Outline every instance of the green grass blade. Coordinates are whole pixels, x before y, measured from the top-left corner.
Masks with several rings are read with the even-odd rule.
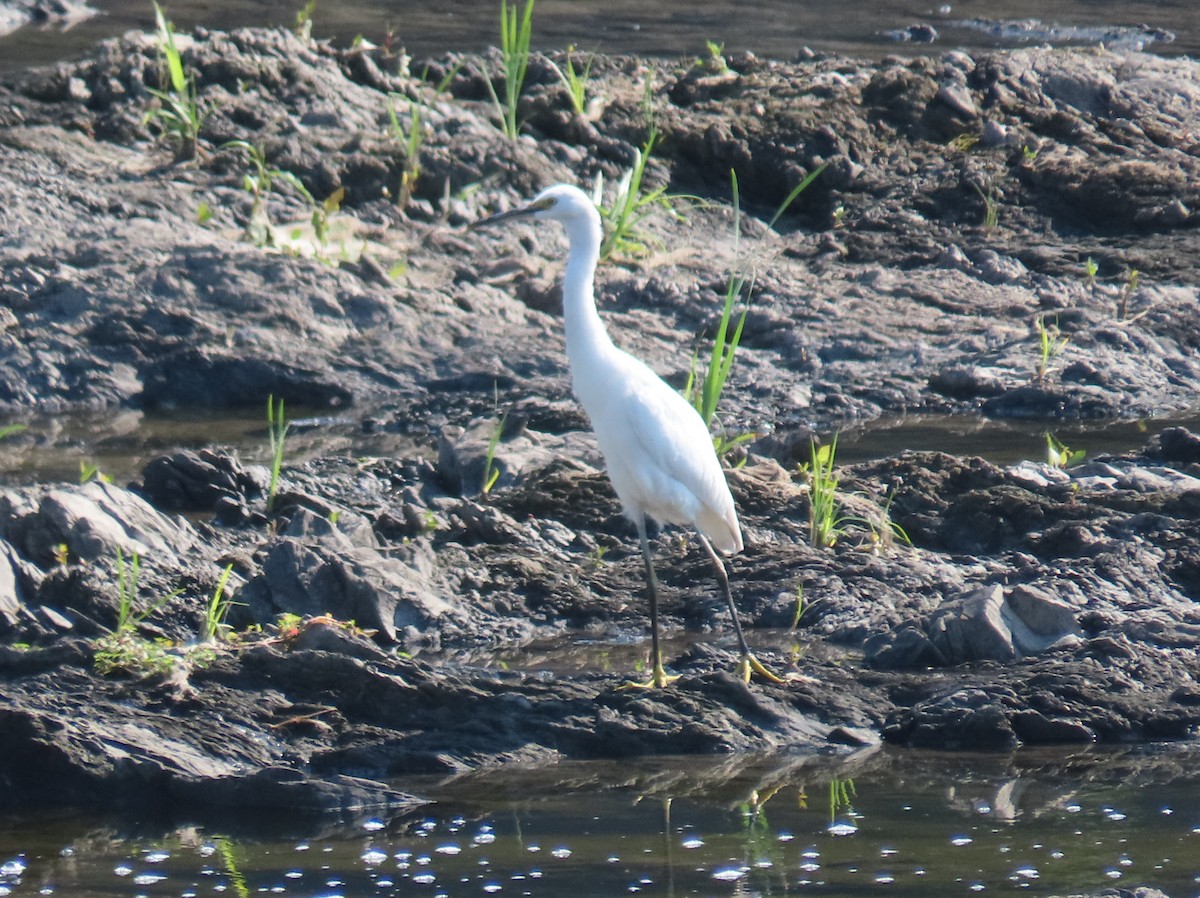
[[[829,163],[825,162],[816,168],[799,183],[786,197],[768,223],[768,227],[773,227],[779,219],[787,210],[799,195],[828,167]]]

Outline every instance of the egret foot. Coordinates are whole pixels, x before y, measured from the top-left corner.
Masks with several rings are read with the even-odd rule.
[[[752,653],[744,653],[736,669],[737,675],[746,682],[749,683],[753,674],[757,674],[768,681],[779,684],[787,682],[765,667]]]
[[[622,690],[664,688],[679,679],[681,675],[668,675],[660,663],[655,663],[651,679],[644,681],[634,681],[626,683],[618,688]]]

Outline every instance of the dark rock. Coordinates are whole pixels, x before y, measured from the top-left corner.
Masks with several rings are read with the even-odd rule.
[[[203,449],[197,451],[187,450],[152,460],[143,470],[141,483],[133,487],[155,506],[172,511],[214,511],[220,503],[230,502],[240,506],[248,499],[265,495],[269,479],[264,469],[257,467],[246,468],[234,457],[225,452]]]

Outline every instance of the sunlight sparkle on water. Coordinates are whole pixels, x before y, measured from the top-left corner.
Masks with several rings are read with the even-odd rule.
[[[737,867],[726,867],[715,870],[712,875],[712,878],[724,882],[734,882],[744,877],[746,872],[745,868]]]

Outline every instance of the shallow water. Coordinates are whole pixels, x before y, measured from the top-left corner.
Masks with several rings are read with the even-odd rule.
[[[1193,776],[1196,748],[1162,747],[974,756],[876,750],[845,758],[664,758],[639,761],[566,763],[543,769],[480,773],[446,781],[414,776],[396,785],[437,803],[395,820],[359,819],[350,822],[192,818],[167,822],[145,816],[83,819],[74,814],[0,823],[0,895],[248,895],[607,896],[635,894],[666,896],[867,895],[1079,894],[1113,886],[1153,885],[1176,898],[1200,894],[1200,783]]]
[[[131,410],[27,420],[24,432],[0,440],[0,485],[39,482],[76,482],[82,465],[93,465],[120,485],[137,478],[147,461],[180,449],[223,448],[233,451],[246,463],[270,463],[265,417],[257,412],[210,414],[201,413],[148,415]],[[1144,421],[1090,422],[1000,421],[971,416],[915,416],[877,421],[848,429],[839,435],[838,460],[841,465],[870,460],[908,450],[937,450],[965,456],[978,455],[998,464],[1045,460],[1047,431],[1072,449],[1083,449],[1087,457],[1136,451],[1165,426],[1178,425],[1200,432],[1199,410],[1175,417]],[[288,408],[288,417],[295,415],[287,439],[286,464],[296,464],[319,455],[438,457],[435,443],[377,429],[366,430],[356,416],[306,416],[301,410]]]
[[[848,6],[780,0],[755,0],[734,5],[717,0],[648,4],[634,0],[609,0],[603,4],[578,0],[541,0],[536,4],[534,43],[538,49],[562,49],[573,43],[584,50],[676,57],[704,53],[707,40],[723,44],[728,52],[750,50],[760,55],[791,59],[801,47],[876,57],[895,52],[941,53],[958,47],[969,50],[1043,43],[1093,45],[1103,42],[1134,48],[1145,41],[1142,26],[1172,33],[1175,40],[1147,43],[1154,52],[1195,55],[1200,49],[1200,24],[1192,0],[924,0],[859,0]],[[458,0],[399,6],[387,0],[354,0],[337,4],[317,3],[313,34],[347,44],[358,34],[380,44],[394,31],[396,41],[416,57],[452,51],[477,52],[498,42],[498,4]],[[149,0],[92,0],[100,14],[67,30],[26,28],[0,39],[0,70],[79,56],[97,41],[132,29],[153,30],[153,13]],[[169,0],[164,5],[177,27],[188,30],[196,25],[225,28],[255,25],[292,25],[302,1]],[[932,26],[938,38],[932,43],[898,41],[894,33],[916,26]]]

